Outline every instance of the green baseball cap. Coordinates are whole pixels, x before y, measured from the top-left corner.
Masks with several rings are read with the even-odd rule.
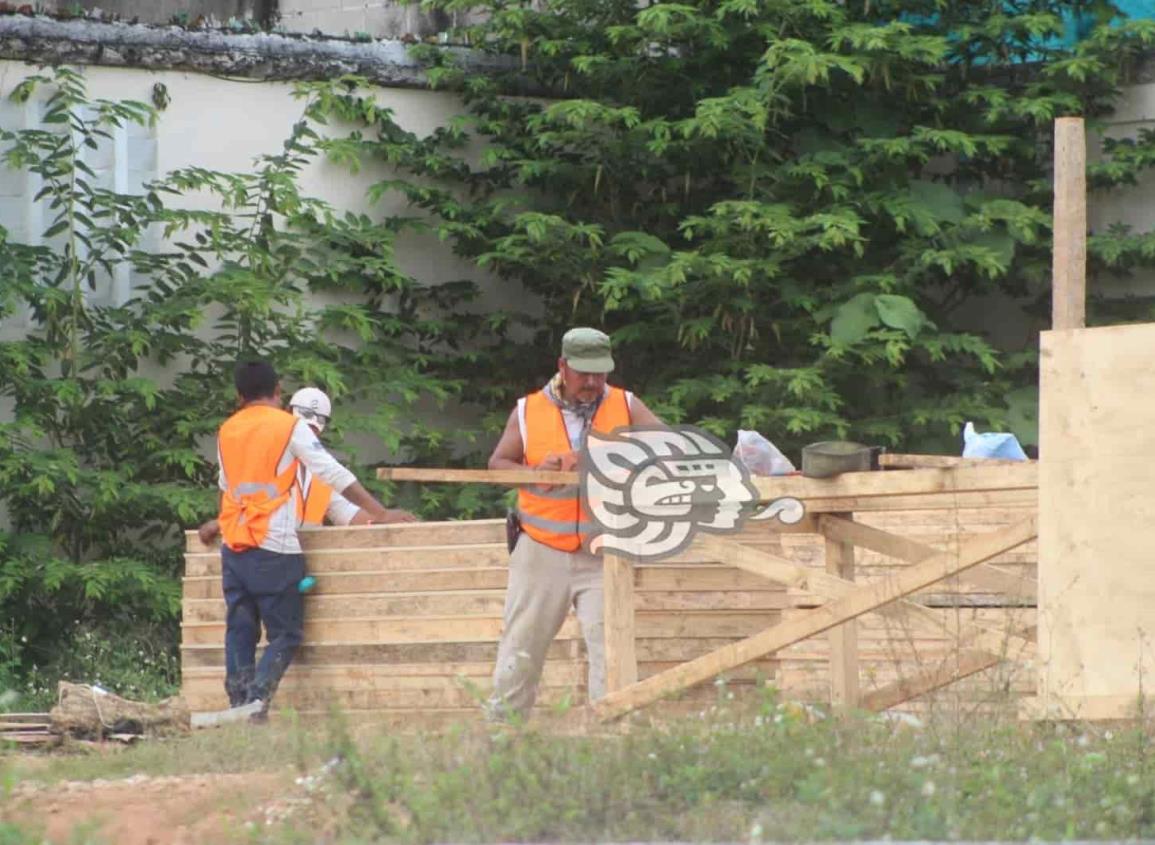
[[[591,373],[610,373],[614,368],[614,362],[611,356],[611,340],[605,333],[591,327],[578,327],[570,330],[563,336],[561,357],[565,359],[569,366],[578,372]]]

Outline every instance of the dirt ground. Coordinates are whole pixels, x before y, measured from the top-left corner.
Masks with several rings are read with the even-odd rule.
[[[107,843],[111,845],[185,845],[238,842],[249,838],[253,827],[277,822],[291,812],[299,789],[290,770],[282,773],[261,772],[153,777],[137,775],[117,780],[73,781],[44,786],[31,783],[19,784],[0,807],[2,818],[39,830],[52,843]]]

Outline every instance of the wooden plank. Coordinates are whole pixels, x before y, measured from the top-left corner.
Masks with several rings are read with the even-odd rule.
[[[349,596],[309,595],[306,600],[306,615],[312,621],[352,618],[406,616],[501,616],[504,607],[505,593],[502,589],[483,591],[446,591],[427,593],[364,594]],[[206,600],[187,599],[182,602],[182,619],[187,622],[225,622],[226,609],[223,600],[210,599]]]
[[[621,689],[637,681],[638,673],[635,642],[637,633],[635,624],[634,569],[632,560],[624,556],[608,553],[603,556],[604,625],[606,660],[606,688],[611,691]]]
[[[398,674],[393,666],[291,666],[277,690],[279,695],[282,691],[317,689],[340,691],[371,690],[375,691],[442,690],[455,690],[472,685],[487,691],[491,688],[492,664],[480,664],[482,671],[457,671],[445,674]],[[586,667],[582,662],[569,661],[547,665],[540,681],[541,688],[572,687],[584,685],[586,680]],[[224,675],[222,671],[214,674],[191,674],[182,678],[182,694],[212,694],[222,689]]]
[[[501,616],[430,616],[381,618],[306,620],[304,628],[306,644],[354,642],[416,643],[473,642],[495,642],[501,634]],[[636,629],[638,637],[745,637],[780,618],[781,611],[659,611],[641,612],[636,615]],[[182,627],[182,645],[207,645],[224,642],[224,623],[184,623]],[[563,624],[558,636],[562,639],[580,638],[580,629],[572,617]]]
[[[853,619],[829,630],[827,634],[830,646],[831,704],[835,709],[844,713],[854,710],[859,703],[859,673],[857,624]],[[850,543],[827,539],[825,545],[826,572],[849,582],[854,582],[854,547]]]
[[[1085,327],[1087,205],[1086,188],[1086,138],[1083,117],[1061,117],[1056,119],[1054,129],[1053,257],[1052,292],[1052,328],[1056,330],[1079,329]]]
[[[859,514],[870,512],[931,510],[941,511],[959,508],[1021,508],[1033,510],[1037,508],[1038,498],[1037,489],[1011,489],[984,491],[966,491],[955,493],[936,493],[857,496],[815,497],[804,500],[807,513],[814,514],[829,512],[852,512]],[[897,475],[889,472],[881,475]]]
[[[404,643],[352,642],[320,644],[307,643],[298,649],[293,665],[313,665],[356,664],[360,665],[429,663],[436,665],[484,661],[492,665],[496,659],[497,644],[496,640],[473,642]],[[636,648],[640,667],[652,662],[685,662],[734,641],[738,637],[702,636],[690,638],[638,638]],[[202,644],[186,643],[181,645],[182,667],[223,668],[225,656],[222,641]],[[547,651],[547,662],[584,658],[584,642],[578,638],[552,641]]]
[[[527,469],[510,470],[396,467],[382,467],[377,469],[377,478],[381,480],[435,483],[479,483],[517,486],[538,484],[575,485],[579,483],[580,473],[573,471],[542,471]]]
[[[981,650],[967,649],[961,651],[934,667],[922,668],[883,687],[868,692],[862,697],[861,705],[864,709],[877,712],[889,709],[909,700],[926,694],[999,664],[1002,659],[999,655]]]
[[[22,722],[45,723],[49,722],[49,714],[45,712],[0,712],[0,719],[10,722]]]
[[[486,520],[465,520],[358,526],[306,528],[299,532],[302,547],[306,552],[317,549],[395,547],[412,546],[433,546],[458,544],[505,543],[504,520],[490,519]],[[218,551],[218,545],[206,546],[201,543],[196,531],[186,531],[186,551],[194,553]]]
[[[722,593],[731,593],[739,603],[741,594],[756,593],[756,602],[744,606],[768,608],[788,606],[783,591],[756,576],[720,564],[678,565],[661,563],[639,565],[636,570],[636,598],[640,606],[647,604],[647,593],[665,593],[675,608],[680,600],[691,605],[696,594],[701,594],[705,602],[712,601]],[[350,595],[393,592],[398,593],[488,589],[505,589],[508,578],[508,568],[493,568],[405,571],[390,572],[385,579],[378,573],[340,572],[319,575],[309,598],[320,595]],[[223,599],[219,576],[197,576],[183,578],[183,596],[187,599]],[[653,607],[660,607],[660,599],[654,598]],[[773,594],[782,594],[782,599],[773,599]]]
[[[952,684],[997,665],[1008,656],[994,651],[974,649],[963,649],[952,653],[934,667],[923,668],[884,687],[872,691],[863,701],[864,708],[877,711],[885,710]],[[1016,631],[1013,636],[1025,640],[1035,637],[1037,632],[1033,625]]]
[[[863,497],[884,495],[979,491],[1036,488],[1037,480],[1034,464],[1021,462],[1012,466],[986,466],[917,470],[899,473],[873,472],[846,473],[830,479],[816,479],[796,476],[753,477],[752,481],[764,501],[784,496],[799,498]],[[575,472],[540,473],[533,470],[475,470],[383,468],[378,471],[380,477],[396,480],[429,480],[474,483],[527,484],[537,483],[576,484],[581,476]]]
[[[830,540],[835,540],[865,547],[890,556],[914,563],[938,553],[937,549],[873,527],[836,515],[822,515],[819,521],[819,531]],[[1034,599],[1037,593],[1036,586],[1017,575],[988,564],[981,564],[959,576],[960,580],[975,587],[993,592]]]
[[[657,700],[675,690],[687,687],[840,624],[980,563],[1007,549],[1012,548],[1036,536],[1037,531],[1036,518],[1030,518],[1013,526],[990,534],[972,538],[962,544],[958,554],[939,555],[913,565],[888,580],[860,588],[808,613],[806,617],[781,624],[619,691],[611,693],[592,706],[599,719],[615,718]]]
[[[942,455],[884,453],[879,456],[879,465],[885,469],[911,469],[944,468],[975,466],[995,466],[1021,463],[1013,460],[986,458],[977,458]]]
[[[505,543],[497,544],[466,544],[451,546],[434,546],[402,548],[360,548],[312,550],[306,552],[307,568],[315,575],[348,571],[390,573],[398,571],[425,569],[468,569],[507,566],[508,554]],[[186,554],[186,576],[220,575],[220,554],[214,553]]]
[[[764,501],[787,496],[804,500],[840,498],[866,498],[878,496],[917,495],[970,492],[999,492],[1011,490],[1029,490],[1037,487],[1037,465],[1028,461],[1010,465],[909,470],[900,472],[852,472],[825,479],[808,478],[801,476],[756,477],[751,480]]]
[[[366,664],[304,664],[294,661],[283,683],[297,687],[312,685],[334,689],[357,688],[418,688],[424,686],[439,688],[458,684],[462,678],[483,685],[491,683],[494,666],[492,661],[465,663]],[[541,683],[547,686],[580,686],[586,683],[587,664],[584,657],[549,660],[544,666]],[[182,672],[182,681],[187,689],[211,693],[223,688],[225,673],[223,663],[210,666],[189,667]],[[726,682],[742,683],[764,681],[773,677],[779,663],[774,659],[755,662],[726,673]],[[650,661],[638,662],[639,677],[647,677],[677,665],[682,661]]]
[[[501,614],[504,606],[504,590],[473,590],[420,593],[393,593],[349,595],[309,594],[306,601],[306,612],[310,620],[396,616],[446,616],[469,615],[496,616]],[[648,591],[635,593],[634,607],[640,611],[781,610],[791,605],[783,590],[757,590],[753,591]],[[222,598],[194,599],[185,598],[182,603],[183,619],[189,622],[224,622],[226,609]]]

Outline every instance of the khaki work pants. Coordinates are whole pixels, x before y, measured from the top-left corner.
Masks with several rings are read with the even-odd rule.
[[[504,611],[504,623],[494,673],[494,691],[487,710],[493,718],[505,718],[514,714],[527,716],[534,703],[548,648],[572,608],[578,618],[588,653],[588,689],[591,702],[605,695],[605,653],[603,611],[603,566],[601,557],[583,551],[563,552],[540,543],[523,532],[511,554],[509,578]]]

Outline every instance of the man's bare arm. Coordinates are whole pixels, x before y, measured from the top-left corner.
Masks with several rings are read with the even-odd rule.
[[[517,408],[515,407],[511,413],[502,434],[491,455],[488,462],[488,469],[525,469],[524,451],[519,430]]]
[[[519,429],[517,407],[511,413],[504,430],[488,462],[488,469],[526,469],[524,450]],[[562,456],[549,454],[533,469],[539,471],[561,470],[563,463]]]

